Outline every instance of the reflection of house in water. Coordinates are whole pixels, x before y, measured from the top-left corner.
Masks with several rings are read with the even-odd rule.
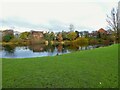
[[[63,47],[60,43],[57,47],[58,52],[62,52],[63,48]]]
[[[34,52],[40,52],[44,51],[45,47],[45,45],[31,45],[29,46],[30,50],[32,50]]]

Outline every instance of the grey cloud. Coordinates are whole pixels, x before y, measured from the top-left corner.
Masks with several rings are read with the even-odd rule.
[[[0,24],[4,26],[15,27],[25,28],[29,28],[30,30],[33,29],[47,29],[51,31],[58,32],[64,30],[65,31],[69,31],[69,27],[70,23],[65,23],[55,20],[51,20],[47,22],[49,23],[38,24],[34,24],[30,22],[27,21],[27,20],[19,18],[13,17],[15,18],[11,18],[0,20]],[[82,30],[90,30],[92,29],[88,27],[75,25],[73,24],[75,26],[75,30],[81,31]]]

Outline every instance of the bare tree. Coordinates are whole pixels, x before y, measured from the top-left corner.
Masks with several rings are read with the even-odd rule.
[[[119,20],[118,19],[119,12],[118,14],[118,8],[113,8],[111,11],[111,15],[109,17],[107,14],[107,19],[106,19],[108,23],[110,28],[114,31],[115,43],[118,43],[119,39],[118,41],[119,34],[118,23]]]
[[[112,29],[116,32],[117,32],[117,28],[118,18],[118,14],[117,9],[113,8],[111,11],[111,16],[108,16],[107,14],[107,21]]]
[[[71,23],[69,28],[72,33],[74,30],[74,25],[72,24]]]

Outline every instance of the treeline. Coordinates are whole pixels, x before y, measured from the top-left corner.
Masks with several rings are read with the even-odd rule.
[[[9,30],[3,31],[3,34],[2,39],[4,45],[4,41],[6,43],[11,43],[20,45],[21,44],[27,45],[32,43],[33,44],[32,42],[39,44],[54,44],[58,43],[67,44],[72,44],[76,45],[83,44],[93,44],[91,45],[98,44],[110,44],[115,42],[115,38],[114,31],[110,30],[107,30],[107,31],[101,28],[101,29],[97,31],[93,31],[90,33],[87,31],[80,31],[82,32],[76,31],[70,31],[68,32],[64,31],[56,33],[52,32],[45,32],[45,33],[37,31],[36,32],[35,34],[31,32],[24,32],[17,34],[15,34],[13,30]]]

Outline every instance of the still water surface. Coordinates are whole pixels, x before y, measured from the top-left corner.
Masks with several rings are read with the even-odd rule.
[[[83,50],[90,50],[92,49],[101,47],[101,45],[95,45],[91,46],[93,45],[85,46],[81,46],[77,47],[69,46],[60,45],[52,46],[38,45],[22,46],[13,46],[7,45],[5,46],[1,46],[0,49],[0,58],[25,58],[38,57],[49,56],[53,56],[69,53],[74,52],[80,50],[80,51]]]

